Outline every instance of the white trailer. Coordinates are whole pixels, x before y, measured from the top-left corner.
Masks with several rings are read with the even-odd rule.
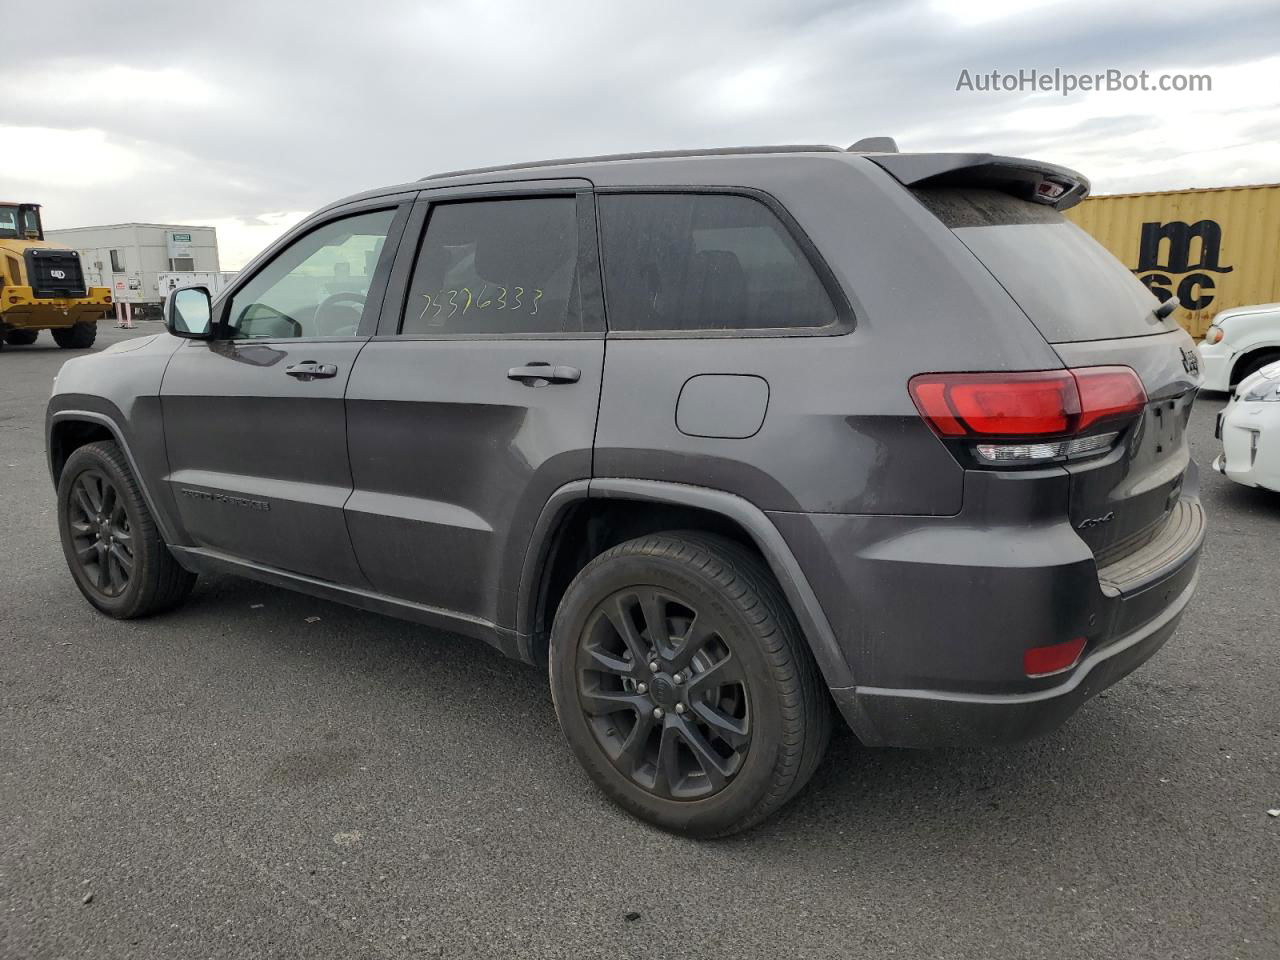
[[[165,224],[129,223],[46,231],[46,239],[79,252],[87,285],[110,287],[115,302],[130,304],[135,317],[160,320],[162,303],[167,290],[161,291],[160,275],[166,273],[220,273],[216,231],[214,227]]]
[[[165,272],[158,275],[157,283],[160,296],[162,301],[174,290],[190,286],[206,286],[215,297],[238,276],[238,271],[204,271],[202,272]]]

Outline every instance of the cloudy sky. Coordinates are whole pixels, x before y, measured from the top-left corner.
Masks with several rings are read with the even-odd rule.
[[[59,0],[58,4],[4,3],[5,50],[0,70],[0,197],[44,203],[48,228],[127,221],[216,224],[226,270],[235,268],[306,212],[343,195],[452,168],[568,155],[667,148],[790,142],[848,144],[868,134],[893,135],[905,150],[982,150],[1043,158],[1081,169],[1100,193],[1280,181],[1280,4],[1265,2],[1143,2],[1078,0],[846,2],[831,0],[594,0],[440,0],[224,0],[219,4]],[[957,92],[960,75],[1033,69],[1090,74],[1109,70],[1210,74],[1212,92]]]

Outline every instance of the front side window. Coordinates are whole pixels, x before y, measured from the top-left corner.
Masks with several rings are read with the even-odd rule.
[[[512,335],[573,332],[584,330],[578,266],[579,254],[577,203],[572,196],[447,202],[433,206],[413,274],[401,329],[402,335]]]
[[[680,331],[817,328],[835,324],[838,314],[812,266],[779,218],[766,206],[753,198],[729,194],[641,193],[602,196],[599,201],[605,287],[610,329],[620,331]]]
[[[0,205],[0,237],[7,238],[16,238],[19,236],[18,229],[18,209],[14,206]]]
[[[233,296],[226,320],[235,339],[343,336],[355,336],[364,311],[367,297],[395,211],[388,209],[335,220],[301,237],[287,247]]]

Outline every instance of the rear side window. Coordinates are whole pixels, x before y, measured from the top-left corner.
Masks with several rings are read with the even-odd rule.
[[[415,266],[401,331],[405,335],[510,335],[575,332],[583,329],[582,300],[579,281],[579,235],[576,199],[572,197],[544,197],[446,203],[433,206]]]
[[[836,323],[837,312],[808,259],[783,224],[766,205],[750,197],[723,194],[641,193],[604,195],[599,198],[604,276],[610,330],[622,331],[678,331],[818,328]]]
[[[913,192],[960,239],[1012,297],[1050,343],[1131,337],[1163,333],[1177,328],[1173,319],[1158,320],[1152,312],[1158,301],[1128,269],[1091,236],[1051,208],[991,190],[972,188],[919,188]]]

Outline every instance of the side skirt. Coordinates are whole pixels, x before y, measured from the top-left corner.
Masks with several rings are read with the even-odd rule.
[[[458,634],[483,641],[509,657],[519,659],[514,631],[507,630],[489,621],[391,597],[371,591],[344,586],[240,559],[205,548],[170,546],[169,550],[183,568],[198,574],[221,574],[238,576],[364,610],[418,623],[447,632]]]

